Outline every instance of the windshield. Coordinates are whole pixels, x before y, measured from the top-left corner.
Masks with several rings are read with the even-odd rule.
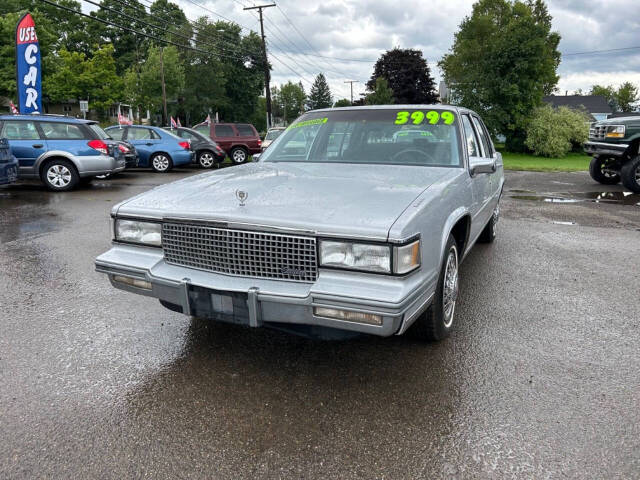
[[[97,124],[88,124],[88,127],[93,131],[91,132],[95,133],[98,139],[111,139],[111,138],[108,133],[107,133]]]
[[[458,121],[456,112],[440,108],[414,109],[363,109],[337,111],[313,112],[301,117],[278,137],[262,156],[261,161],[270,162],[319,162],[416,165],[447,167],[462,167],[462,162]]]
[[[264,140],[268,140],[272,141],[276,139],[284,130],[279,130],[272,130],[268,131],[266,135]]]

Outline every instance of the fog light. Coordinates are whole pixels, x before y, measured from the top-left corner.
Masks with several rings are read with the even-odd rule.
[[[152,289],[152,285],[150,282],[131,277],[122,276],[118,275],[115,275],[111,278],[116,282],[143,289],[150,290]]]
[[[373,314],[322,307],[314,307],[314,315],[316,316],[364,324],[380,326],[382,325],[382,316]]]

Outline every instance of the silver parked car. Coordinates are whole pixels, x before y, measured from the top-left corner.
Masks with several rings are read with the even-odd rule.
[[[156,298],[166,307],[186,314],[254,326],[269,326],[331,339],[336,333],[357,332],[385,336],[405,333],[410,327],[421,338],[438,341],[449,334],[454,324],[459,264],[477,241],[494,241],[504,178],[501,154],[496,152],[482,120],[472,110],[440,105],[410,105],[402,106],[353,107],[312,111],[302,116],[274,141],[258,162],[194,176],[153,189],[113,207],[113,247],[96,259],[96,269],[107,274],[114,287]]]

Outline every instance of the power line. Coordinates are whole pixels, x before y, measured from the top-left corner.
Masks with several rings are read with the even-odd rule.
[[[572,53],[562,54],[562,56],[570,56],[585,55],[592,54],[607,53],[611,52],[631,50],[636,49],[640,49],[640,46],[630,46],[632,47],[627,47],[610,49],[602,50],[598,50],[579,52]]]

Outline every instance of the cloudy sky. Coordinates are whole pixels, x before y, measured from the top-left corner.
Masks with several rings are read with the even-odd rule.
[[[322,1],[278,0],[278,7],[265,10],[265,27],[273,68],[273,82],[280,84],[288,80],[301,81],[308,91],[314,75],[321,71],[327,74],[335,99],[349,97],[349,86],[344,80],[358,80],[360,84],[354,84],[354,96],[364,91],[364,84],[370,77],[374,63],[381,53],[395,46],[421,49],[438,82],[441,75],[435,63],[451,48],[454,34],[463,18],[471,13],[473,0],[328,0]],[[640,0],[548,0],[555,30],[563,37],[559,47],[563,57],[559,70],[560,78],[558,90],[563,93],[581,88],[586,91],[595,83],[616,85],[628,80],[640,86]],[[243,6],[254,5],[253,0],[174,0],[181,5],[191,20],[204,14],[216,19],[213,11],[250,29],[259,30],[257,13],[242,10]],[[596,50],[617,49],[628,47],[639,48],[610,53],[576,55],[572,54]],[[196,3],[205,5],[208,10],[198,7]]]

